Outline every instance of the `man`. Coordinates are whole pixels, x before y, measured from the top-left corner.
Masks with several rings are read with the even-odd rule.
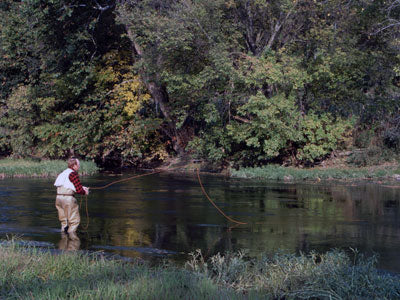
[[[75,232],[80,222],[79,207],[77,201],[74,197],[75,192],[76,193],[84,195],[89,195],[89,188],[83,187],[80,181],[78,173],[77,173],[80,167],[80,161],[76,158],[70,158],[68,161],[68,168],[59,174],[54,184],[57,188],[56,207],[58,211],[58,216],[61,223],[61,231],[67,233],[71,233]]]

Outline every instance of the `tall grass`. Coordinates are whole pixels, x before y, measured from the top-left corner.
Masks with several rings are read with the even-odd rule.
[[[231,288],[242,293],[253,292],[256,299],[260,294],[269,299],[400,299],[400,276],[380,273],[376,268],[376,257],[366,258],[354,251],[354,259],[343,251],[332,250],[324,254],[312,253],[308,255],[303,254],[299,255],[280,253],[271,258],[265,256],[257,259],[246,259],[243,253],[228,253],[223,256],[219,254],[212,257],[206,262],[199,251],[192,253],[192,258],[187,264],[192,270],[211,278],[217,285]]]
[[[236,292],[217,285],[210,279],[200,274],[170,266],[151,267],[144,263],[137,262],[129,263],[106,259],[97,254],[89,254],[73,252],[56,255],[33,248],[28,249],[19,247],[17,243],[3,243],[0,247],[0,299],[149,299],[238,299]]]
[[[380,273],[376,270],[374,257],[368,259],[361,256],[352,259],[343,252],[334,250],[323,254],[300,255],[278,254],[272,258],[264,257],[249,260],[241,253],[218,254],[205,261],[200,251],[194,252],[184,268],[168,264],[152,266],[140,261],[128,262],[106,259],[97,253],[91,254],[80,252],[65,252],[57,255],[35,248],[23,248],[13,241],[8,243],[0,243],[0,299],[161,299],[400,299],[400,279],[393,275]]]
[[[5,159],[0,159],[0,178],[9,177],[53,177],[57,175],[64,170],[67,166],[66,161],[58,160],[48,160],[36,161],[24,159],[12,159],[9,158]],[[95,163],[86,161],[81,161],[81,165],[79,173],[83,175],[87,175],[97,173],[98,169]]]
[[[303,169],[288,167],[284,167],[276,165],[268,165],[263,167],[253,168],[243,168],[239,170],[231,170],[231,176],[238,178],[253,178],[271,180],[278,180],[282,181],[287,180],[314,180],[319,179],[323,180],[338,179],[357,179],[380,178],[389,177],[399,173],[399,169],[395,167],[377,168],[354,168],[344,169],[332,168],[320,169],[316,168],[310,169]]]

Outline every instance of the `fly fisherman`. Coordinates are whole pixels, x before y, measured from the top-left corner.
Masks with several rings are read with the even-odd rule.
[[[58,216],[61,223],[61,231],[67,233],[71,233],[75,232],[80,222],[79,207],[77,201],[74,197],[74,193],[85,195],[89,194],[89,187],[83,187],[80,181],[78,173],[77,173],[80,167],[80,161],[76,158],[70,158],[68,161],[68,168],[59,174],[54,184],[57,188],[57,196],[55,205],[58,211]]]

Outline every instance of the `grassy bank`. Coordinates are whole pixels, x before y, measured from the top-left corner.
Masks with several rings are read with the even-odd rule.
[[[194,253],[183,269],[168,264],[152,267],[142,262],[123,262],[116,260],[107,260],[98,255],[73,252],[57,255],[35,248],[23,248],[14,242],[0,243],[0,299],[166,299],[400,299],[400,278],[389,274],[381,274],[375,269],[375,258],[366,259],[361,256],[352,260],[344,252],[332,251],[322,255],[298,255],[278,254],[272,258],[245,259],[241,253],[212,256],[206,263],[199,252]]]
[[[352,179],[391,178],[396,174],[400,174],[400,166],[388,166],[357,168],[320,168],[304,169],[289,167],[284,167],[276,165],[268,165],[257,168],[243,168],[239,170],[231,170],[231,176],[237,178],[250,178],[272,180],[288,181],[295,180],[293,181],[306,180],[333,180]]]
[[[66,161],[60,160],[47,160],[37,161],[22,159],[13,159],[8,158],[0,160],[0,178],[11,177],[45,177],[50,176],[54,177],[65,169],[67,165]],[[79,173],[82,175],[87,175],[96,173],[98,169],[94,162],[81,161],[81,167]]]

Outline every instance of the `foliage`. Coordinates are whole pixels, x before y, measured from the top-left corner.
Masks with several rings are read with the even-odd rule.
[[[238,111],[238,113],[250,119],[242,124],[238,122],[228,125],[228,129],[235,142],[239,144],[243,141],[250,150],[251,154],[255,156],[252,160],[263,161],[274,158],[280,155],[280,152],[286,150],[292,142],[297,142],[300,138],[301,133],[299,129],[300,115],[296,110],[293,98],[287,98],[281,94],[268,99],[260,93],[249,99],[248,103],[244,104]],[[247,149],[246,153],[250,153]]]
[[[351,138],[354,133],[354,146],[372,143],[376,146],[399,150],[399,68],[400,64],[398,27],[400,16],[398,6],[386,1],[348,1],[330,0],[325,2],[306,0],[293,1],[197,0],[160,1],[90,0],[78,4],[71,0],[37,0],[23,1],[3,0],[0,5],[0,152],[22,157],[64,158],[74,152],[103,164],[111,160],[118,165],[160,162],[169,156],[190,154],[226,166],[257,166],[272,162],[311,165],[326,157],[334,150],[353,146]],[[374,129],[363,137],[358,133]]]
[[[36,116],[35,109],[30,93],[30,86],[22,86],[15,87],[15,89],[8,99],[8,103],[7,108],[4,113],[7,113],[8,119],[2,118],[1,122],[4,127],[7,128],[7,136],[9,136],[9,144],[15,153],[22,155],[26,155],[30,151],[34,144],[34,136],[32,131],[32,127],[35,123]]]
[[[314,161],[322,158],[348,143],[348,139],[351,128],[351,122],[347,121],[344,119],[333,120],[332,116],[326,113],[319,116],[312,112],[309,112],[302,121],[301,126],[302,138],[300,143],[304,146],[298,150],[297,158],[300,160],[309,161],[313,162]]]
[[[387,162],[391,162],[399,160],[399,155],[392,149],[382,146],[381,147],[375,146],[371,146],[361,149],[355,149],[348,158],[347,161],[350,165],[354,165],[360,167],[379,165]]]
[[[115,159],[130,159],[143,156],[147,152],[154,154],[159,149],[156,131],[158,122],[156,118],[143,118],[141,112],[147,104],[150,97],[137,75],[132,69],[132,59],[128,49],[130,44],[122,37],[123,33],[114,22],[111,14],[96,9],[95,2],[79,6],[67,4],[63,5],[62,1],[42,1],[37,0],[17,3],[10,1],[6,9],[2,13],[8,21],[1,24],[4,30],[2,49],[10,59],[4,62],[5,72],[13,72],[9,68],[15,66],[16,54],[15,49],[19,49],[22,67],[28,68],[26,72],[21,67],[19,72],[28,73],[29,78],[20,80],[19,84],[3,92],[7,99],[2,108],[2,117],[0,124],[2,134],[1,143],[3,149],[11,149],[13,155],[24,157],[34,156],[52,158],[65,157],[75,152],[83,156],[101,162],[111,155]],[[23,59],[31,59],[32,54],[39,61],[34,65],[26,63]],[[104,34],[110,38],[108,44],[98,45]],[[20,40],[21,33],[14,30],[29,34],[28,41]],[[35,40],[41,47],[31,48],[30,40]],[[150,106],[148,117],[152,114]],[[14,22],[19,24],[17,29]]]
[[[238,114],[245,116],[244,122],[233,122],[227,126],[229,134],[236,144],[245,143],[244,150],[242,156],[238,150],[236,155],[241,160],[250,160],[250,165],[256,161],[263,162],[280,157],[288,157],[293,160],[292,163],[297,163],[298,161],[309,162],[313,162],[324,157],[328,154],[337,149],[345,140],[345,134],[348,134],[350,125],[346,120],[340,119],[335,121],[330,115],[326,113],[318,115],[311,111],[303,117],[297,109],[293,97],[286,97],[281,94],[275,96],[268,99],[260,93],[255,96],[251,97],[247,103],[238,109]],[[251,151],[247,150],[249,147]]]

